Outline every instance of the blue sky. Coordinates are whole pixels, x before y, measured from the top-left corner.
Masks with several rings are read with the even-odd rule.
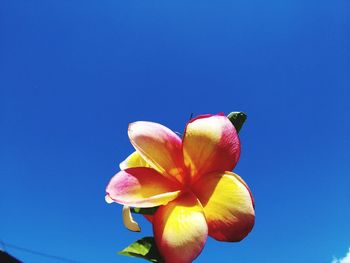
[[[256,224],[251,234],[241,243],[220,243],[209,239],[203,252],[196,262],[246,262],[325,263],[346,255],[350,244],[350,121],[350,2],[345,0],[326,1],[322,0],[266,1],[253,0],[217,1],[174,1],[134,0],[72,1],[2,0],[0,8],[0,240],[19,246],[88,263],[99,262],[143,262],[116,255],[117,251],[142,236],[151,234],[151,228],[142,218],[138,218],[144,231],[139,235],[125,230],[120,219],[121,207],[104,203],[104,189],[112,175],[118,171],[118,165],[133,149],[127,138],[127,123],[138,120],[156,121],[181,132],[191,114],[244,111],[249,118],[241,131],[242,155],[236,170],[250,186],[256,201]],[[9,248],[9,252],[28,263],[57,262]]]

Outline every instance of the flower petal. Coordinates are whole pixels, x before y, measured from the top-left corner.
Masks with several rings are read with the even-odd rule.
[[[110,198],[108,194],[106,194],[105,197],[105,201],[109,204],[114,203],[113,199]]]
[[[135,148],[151,167],[158,171],[165,176],[172,180],[176,178],[179,182],[183,182],[184,178],[184,169],[182,149],[182,141],[175,133],[166,127],[160,124],[151,122],[139,121],[130,124],[128,131],[129,137],[131,142]]]
[[[159,208],[156,213],[153,220],[153,228],[156,244],[162,256],[167,263],[188,263],[193,261],[200,253],[207,239],[208,229],[202,207],[198,200],[192,193],[188,192],[166,205]]]
[[[126,206],[123,206],[122,214],[124,226],[129,230],[135,232],[140,232],[141,230],[138,224],[133,218],[131,212],[130,207]]]
[[[232,172],[217,173],[208,174],[200,178],[192,187],[192,189],[200,201],[203,206],[209,229],[209,235],[214,238],[220,241],[228,241],[232,242],[242,240],[253,228],[255,217],[253,202],[250,191],[242,179]]]
[[[123,170],[128,169],[126,168],[141,167],[150,167],[150,166],[141,156],[139,152],[135,151],[130,155],[122,162],[119,165],[120,169]]]
[[[222,115],[203,115],[191,120],[187,125],[184,136],[183,143],[183,149],[185,161],[185,165],[189,168],[192,180],[193,181],[197,180],[202,175],[213,172],[220,171],[231,171],[238,161],[240,153],[240,142],[236,131],[234,127],[227,117]]]
[[[112,178],[107,187],[106,192],[109,197],[115,202],[125,205],[135,207],[152,207],[166,204],[178,196],[180,187],[179,185],[167,179],[152,168],[147,168],[140,167],[136,168],[129,168],[118,173]]]
[[[150,165],[143,159],[138,151],[135,151],[130,155],[122,162],[121,162],[119,166],[121,170],[124,170],[128,168],[141,167],[150,167]],[[153,215],[143,215],[148,221],[152,223],[153,219]],[[110,203],[111,199],[113,203],[114,202],[111,198],[107,199],[108,195],[106,197],[106,202],[109,203]],[[124,225],[126,225],[125,222]]]

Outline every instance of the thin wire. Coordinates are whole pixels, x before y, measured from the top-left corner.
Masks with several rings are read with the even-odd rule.
[[[36,251],[29,249],[17,246],[17,245],[6,243],[2,241],[1,242],[4,247],[10,247],[14,249],[19,250],[33,254],[35,254],[44,257],[59,260],[65,262],[75,263],[79,263],[81,262],[77,261],[62,257],[48,254],[47,253],[43,253],[38,251]]]
[[[6,252],[6,247],[5,243],[1,238],[0,241],[2,248],[3,251]]]

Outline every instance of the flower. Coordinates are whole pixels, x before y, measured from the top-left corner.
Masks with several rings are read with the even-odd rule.
[[[240,143],[236,130],[227,117],[222,114],[215,115],[202,115],[189,121],[184,132],[183,139],[166,127],[160,124],[142,121],[131,123],[128,129],[129,138],[136,151],[120,164],[121,170],[110,181],[106,190],[106,199],[124,205],[134,207],[151,207],[160,206],[152,218],[154,236],[158,249],[166,262],[186,263],[191,262],[199,255],[204,246],[208,235],[219,241],[233,242],[242,240],[251,230],[255,222],[254,202],[250,191],[246,183],[236,174],[231,172],[239,159],[240,151]]]

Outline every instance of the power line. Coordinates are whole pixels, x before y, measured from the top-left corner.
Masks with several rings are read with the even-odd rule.
[[[0,240],[0,241],[5,251],[5,248],[11,248],[29,253],[44,257],[62,261],[62,262],[77,263],[81,263],[81,262],[74,260],[58,256],[36,251],[26,248],[21,247],[13,244],[6,243],[2,240]]]
[[[6,252],[6,246],[4,242],[2,242],[4,241],[0,239],[1,246],[3,251]]]

